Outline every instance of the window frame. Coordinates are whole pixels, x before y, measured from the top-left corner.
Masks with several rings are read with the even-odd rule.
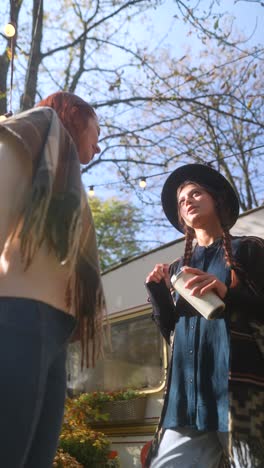
[[[134,308],[130,310],[114,313],[109,315],[108,319],[110,326],[114,323],[118,323],[138,317],[150,315],[152,311],[152,308],[145,305],[142,309],[142,307]],[[162,359],[163,377],[159,386],[148,389],[137,388],[138,391],[145,394],[149,394],[149,395],[161,392],[165,387],[167,377],[167,373],[169,357],[168,346],[164,339],[160,333],[160,337],[162,349]],[[105,320],[105,324],[107,323]]]
[[[108,330],[106,329],[114,324],[123,323],[132,319],[136,319],[140,317],[145,317],[149,316],[150,321],[151,319],[150,315],[152,310],[150,306],[146,305],[144,306],[125,311],[109,314],[104,320],[105,334],[108,335]],[[160,333],[160,337],[161,351],[160,358],[162,359],[161,370],[161,377],[159,385],[150,388],[142,387],[133,387],[138,391],[147,395],[155,394],[161,392],[165,387],[166,379],[167,377],[168,359],[169,352],[168,345]],[[78,390],[76,387],[76,394],[86,393],[82,390]],[[71,386],[68,387],[68,378],[67,380],[67,391],[71,392]],[[97,391],[96,384],[94,390],[88,390],[88,392]],[[68,351],[70,355],[70,348]],[[103,356],[102,361],[105,360]],[[103,391],[103,389],[98,391]],[[85,372],[85,369],[82,370]],[[111,391],[115,391],[114,389]]]

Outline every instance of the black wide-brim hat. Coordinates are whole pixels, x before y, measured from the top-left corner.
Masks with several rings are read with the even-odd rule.
[[[200,185],[213,189],[221,198],[225,213],[224,225],[229,230],[235,223],[239,214],[239,202],[235,191],[226,178],[217,171],[207,165],[199,164],[189,164],[180,167],[171,173],[165,182],[162,190],[161,199],[164,212],[169,221],[175,228],[181,232],[184,232],[183,226],[179,223],[178,214],[177,191],[180,185],[186,181],[197,183]]]

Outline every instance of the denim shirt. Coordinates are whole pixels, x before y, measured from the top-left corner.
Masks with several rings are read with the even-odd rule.
[[[176,297],[176,310],[180,316],[175,327],[174,344],[172,358],[171,383],[169,388],[168,403],[162,426],[163,428],[190,427],[203,431],[228,431],[228,383],[230,344],[229,328],[226,316],[213,320],[207,320],[199,314],[181,298]],[[230,269],[225,264],[221,240],[217,240],[208,247],[196,246],[192,256],[191,266],[195,267],[213,274],[229,286],[230,280]]]

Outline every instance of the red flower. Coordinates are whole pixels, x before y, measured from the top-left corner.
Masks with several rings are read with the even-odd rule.
[[[109,452],[108,455],[108,459],[113,459],[117,457],[118,456],[118,452],[115,450],[113,450]]]
[[[145,464],[148,453],[149,450],[151,445],[151,441],[149,441],[142,447],[141,454],[141,460],[142,468],[146,467],[145,466]]]

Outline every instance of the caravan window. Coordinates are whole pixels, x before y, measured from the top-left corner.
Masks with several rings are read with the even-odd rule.
[[[133,315],[114,319],[111,321],[111,339],[112,347],[106,346],[104,359],[99,360],[94,369],[84,369],[81,373],[80,368],[80,343],[75,343],[70,345],[68,353],[67,365],[68,379],[68,389],[69,395],[73,395],[83,392],[89,392],[99,390],[111,391],[129,387],[145,390],[158,388],[164,381],[166,353],[166,348],[157,327],[150,317],[150,311]]]

